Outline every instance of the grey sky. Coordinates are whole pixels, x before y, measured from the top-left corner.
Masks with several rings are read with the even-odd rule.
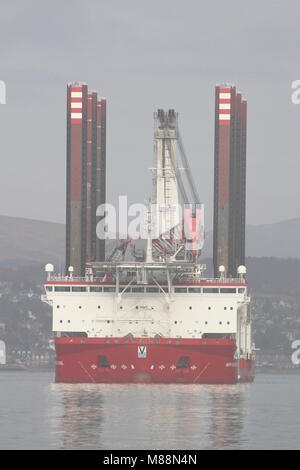
[[[214,84],[225,81],[235,83],[248,100],[248,154],[247,223],[266,223],[299,216],[299,145],[300,107],[291,103],[291,82],[300,78],[299,46],[300,34],[299,22],[300,4],[296,1],[253,1],[248,3],[237,1],[162,0],[78,1],[6,1],[0,3],[0,78],[7,84],[7,105],[0,105],[0,214],[26,217],[63,222],[65,217],[65,133],[66,83],[75,80],[84,81],[108,100],[107,161],[108,199],[114,202],[117,194],[128,194],[131,201],[142,202],[151,190],[151,175],[148,169],[152,164],[153,111],[158,107],[173,107],[179,112],[181,131],[200,194],[206,207],[206,222],[211,227],[213,182]]]

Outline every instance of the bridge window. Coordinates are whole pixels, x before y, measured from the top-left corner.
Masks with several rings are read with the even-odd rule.
[[[214,294],[219,293],[219,288],[203,288],[203,293],[210,294]]]
[[[120,286],[120,290],[123,294],[127,294],[131,293],[131,288],[127,286]]]
[[[87,288],[83,286],[72,286],[72,292],[86,292],[87,290]]]
[[[220,293],[223,294],[231,294],[236,293],[236,288],[220,288]]]
[[[51,292],[53,291],[53,287],[51,286],[46,286],[46,291]]]
[[[238,293],[241,294],[245,292],[245,288],[238,288]]]
[[[55,286],[55,289],[54,287],[55,292],[70,292],[70,287],[68,286]]]
[[[189,368],[190,366],[190,357],[188,356],[181,356],[178,361],[176,365],[177,370],[178,369],[182,369]]]
[[[158,287],[147,287],[146,290],[146,292],[151,293],[155,293],[159,292],[159,291]]]
[[[201,293],[201,288],[197,287],[193,287],[188,289],[189,293]]]
[[[144,287],[132,287],[132,293],[144,293]]]
[[[102,290],[102,287],[98,286],[91,286],[90,288],[90,292],[102,292],[103,288]]]
[[[115,292],[115,287],[104,287],[103,291],[106,292]]]
[[[174,292],[177,293],[187,293],[187,288],[179,287],[175,287]]]

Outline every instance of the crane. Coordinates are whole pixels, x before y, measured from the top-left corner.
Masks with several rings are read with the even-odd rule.
[[[177,149],[178,149],[182,167],[175,166],[174,152],[172,152],[170,141],[170,136],[167,128],[165,128],[165,140],[168,150],[173,171],[176,176],[179,191],[184,205],[183,214],[183,230],[182,237],[185,243],[186,256],[191,260],[197,259],[199,256],[204,243],[204,207],[200,200],[199,194],[192,174],[187,156],[184,147],[182,138],[177,123],[176,132]],[[187,189],[182,176],[182,169],[185,173],[187,182]]]

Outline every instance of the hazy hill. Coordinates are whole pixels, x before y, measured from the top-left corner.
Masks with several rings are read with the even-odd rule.
[[[0,261],[13,260],[23,261],[46,262],[50,261],[58,265],[64,261],[65,239],[65,228],[63,224],[54,223],[14,217],[0,216]]]
[[[64,224],[48,222],[4,216],[0,216],[0,262],[15,260],[22,262],[32,261],[42,263],[50,261],[58,265],[64,263],[65,238],[65,228]],[[265,225],[251,225],[247,226],[247,256],[258,257],[300,258],[300,218],[273,224]],[[207,232],[204,254],[205,257],[212,257],[212,232]]]
[[[247,225],[246,234],[246,255],[252,257],[268,257],[291,258],[300,258],[300,218],[286,220],[278,223],[259,225]],[[211,257],[213,248],[212,232],[207,232],[206,235],[204,255]]]
[[[247,226],[247,236],[246,240],[247,256],[265,257],[300,258],[300,218],[288,220],[273,224],[258,225],[258,226],[251,225]]]

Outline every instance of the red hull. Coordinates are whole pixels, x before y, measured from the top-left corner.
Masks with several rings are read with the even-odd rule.
[[[236,344],[234,340],[226,339],[181,339],[101,338],[77,338],[61,337],[56,339],[56,353],[57,357],[56,370],[56,381],[67,383],[178,383],[201,384],[233,384],[237,382],[238,366],[234,356],[236,349]]]

